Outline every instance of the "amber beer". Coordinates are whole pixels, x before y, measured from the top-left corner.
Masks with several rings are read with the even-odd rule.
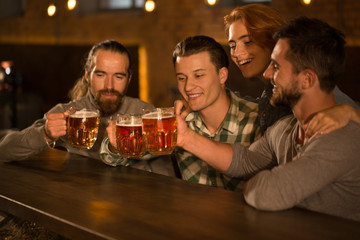
[[[69,115],[67,125],[67,133],[69,142],[71,146],[77,148],[88,149],[92,148],[97,138],[98,133],[99,121],[99,114],[97,111],[93,111],[84,109],[73,113]]]
[[[176,117],[174,112],[174,108],[157,108],[153,110],[143,110],[143,135],[146,149],[150,154],[155,155],[163,155],[170,154],[174,149],[176,144],[177,136],[177,126]]]
[[[121,156],[129,158],[140,158],[144,155],[145,147],[143,143],[142,128],[142,120],[141,115],[118,115],[117,119],[116,130],[116,140],[117,148]]]

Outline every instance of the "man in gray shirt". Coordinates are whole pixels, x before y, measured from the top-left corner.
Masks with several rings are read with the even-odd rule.
[[[36,121],[29,127],[21,131],[15,131],[10,133],[0,140],[0,149],[2,160],[6,161],[17,160],[21,160],[44,150],[52,146],[62,147],[71,152],[95,158],[99,158],[99,151],[102,139],[106,133],[105,129],[111,116],[116,116],[117,113],[134,112],[140,113],[142,108],[153,106],[138,99],[132,98],[125,95],[131,79],[131,64],[130,55],[127,49],[121,44],[115,41],[108,40],[94,45],[90,51],[84,69],[84,74],[82,78],[77,81],[70,93],[72,99],[69,103],[59,104],[52,108],[43,118]],[[66,134],[66,119],[69,114],[69,110],[72,106],[75,110],[80,110],[84,108],[100,111],[100,124],[98,138],[95,144],[90,150],[73,148],[68,142]]]
[[[1,160],[6,161],[21,160],[38,153],[52,146],[63,148],[70,152],[90,157],[96,159],[100,159],[100,148],[103,138],[107,136],[106,129],[110,118],[115,119],[117,114],[123,114],[127,113],[140,114],[143,108],[155,108],[152,104],[144,102],[139,99],[126,96],[126,92],[129,86],[131,78],[131,58],[127,49],[121,44],[112,40],[107,40],[94,45],[90,51],[84,67],[84,76],[78,81],[70,92],[70,96],[72,100],[68,103],[55,105],[42,119],[35,121],[33,125],[21,131],[16,131],[9,134],[0,140],[0,144]],[[70,107],[79,110],[84,108],[92,110],[98,110],[100,113],[100,120],[98,137],[94,145],[91,149],[79,149],[70,145],[66,134],[66,119],[69,114]],[[157,165],[155,172],[167,175],[174,176],[174,171],[171,163],[167,161]],[[152,160],[145,163],[151,164]]]
[[[277,42],[271,56],[271,63],[263,75],[271,80],[274,87],[271,102],[274,106],[285,105],[290,106],[294,114],[280,120],[267,130],[262,138],[248,148],[240,145],[219,143],[204,138],[188,129],[182,119],[184,114],[180,114],[181,102],[176,102],[176,108],[178,124],[178,145],[191,152],[206,161],[211,165],[231,176],[250,178],[243,191],[246,202],[257,209],[274,211],[286,209],[296,206],[328,214],[360,221],[360,132],[359,115],[352,116],[350,122],[343,127],[327,134],[320,134],[310,139],[306,138],[304,126],[311,120],[315,113],[335,106],[334,89],[336,82],[341,76],[345,59],[345,43],[343,34],[320,20],[301,17],[291,21],[281,28],[275,35]]]

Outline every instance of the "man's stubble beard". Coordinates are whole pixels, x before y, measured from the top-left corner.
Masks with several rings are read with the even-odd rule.
[[[298,88],[297,85],[297,81],[293,79],[291,88],[289,90],[283,89],[281,90],[279,87],[277,94],[273,94],[270,100],[271,105],[275,107],[284,107],[282,106],[293,108],[298,102],[302,96],[302,94]]]

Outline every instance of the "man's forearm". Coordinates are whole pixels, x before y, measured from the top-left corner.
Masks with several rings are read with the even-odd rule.
[[[34,125],[30,127],[21,131],[15,131],[5,136],[0,142],[0,151],[2,155],[2,160],[7,161],[22,160],[47,148],[48,146],[44,137],[43,132],[43,126],[36,127]]]
[[[230,144],[217,142],[209,139],[194,132],[195,131],[190,131],[183,142],[183,146],[179,146],[186,150],[186,151],[190,152],[209,164],[210,165],[220,171],[225,172],[229,168],[232,158],[233,153],[232,148]]]

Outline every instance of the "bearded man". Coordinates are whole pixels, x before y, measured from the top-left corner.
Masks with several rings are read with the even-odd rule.
[[[84,67],[84,74],[82,78],[77,81],[69,95],[72,101],[65,104],[58,104],[45,114],[44,118],[36,121],[29,127],[21,131],[13,131],[0,140],[0,151],[4,161],[22,160],[53,146],[64,148],[69,152],[75,153],[93,158],[100,159],[99,153],[102,140],[106,135],[106,128],[110,118],[115,119],[116,115],[128,113],[139,114],[143,108],[154,108],[154,106],[139,99],[130,97],[125,95],[131,79],[131,59],[128,50],[121,44],[115,41],[107,40],[94,45],[91,49]],[[71,109],[80,110],[84,108],[94,110],[100,111],[100,120],[98,136],[94,146],[90,149],[78,149],[71,146],[68,141],[66,133],[66,119]]]

